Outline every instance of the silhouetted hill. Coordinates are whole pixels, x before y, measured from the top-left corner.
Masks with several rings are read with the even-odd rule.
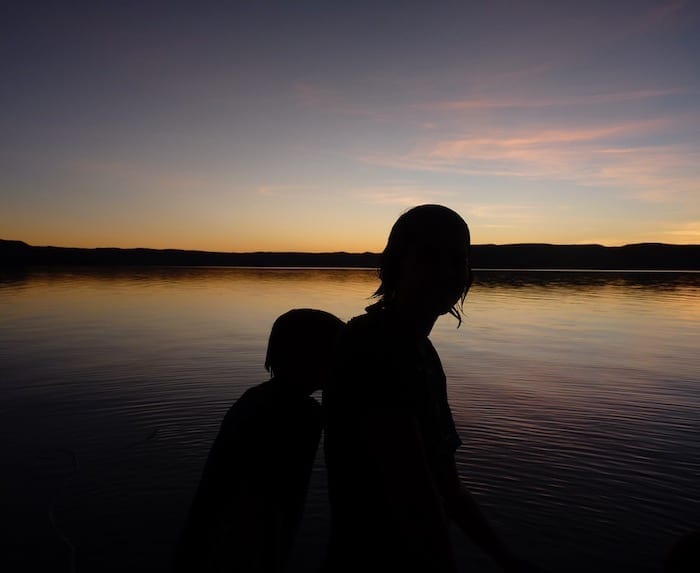
[[[642,243],[615,247],[607,247],[599,245],[560,245],[538,244],[488,245],[474,245],[473,250],[473,264],[475,268],[503,269],[507,268],[520,269],[592,269],[609,270],[613,269],[644,270],[700,270],[700,245],[674,245],[658,243]]]
[[[374,253],[348,253],[344,252],[322,253],[278,252],[230,253],[178,250],[100,248],[93,249],[31,246],[21,241],[0,240],[0,266],[52,265],[131,266],[239,266],[262,267],[376,267],[380,256]],[[700,270],[700,245],[673,245],[657,243],[645,243],[614,247],[606,247],[598,245],[562,245],[540,244],[476,245],[472,247],[473,267],[485,269],[557,269]]]

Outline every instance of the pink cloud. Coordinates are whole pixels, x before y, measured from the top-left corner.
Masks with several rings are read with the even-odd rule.
[[[316,107],[329,105],[335,103],[338,97],[337,93],[332,90],[313,84],[306,82],[298,82],[293,85],[293,92],[296,98],[302,105],[310,107]]]
[[[640,18],[639,23],[640,30],[667,28],[676,24],[680,21],[682,12],[687,4],[687,0],[673,0],[664,2],[651,9]]]
[[[639,200],[655,202],[662,201],[687,202],[700,195],[699,151],[690,145],[672,144],[651,147],[623,145],[617,148],[616,143],[620,138],[643,134],[653,134],[670,123],[662,119],[571,129],[553,129],[525,131],[488,131],[456,139],[426,141],[406,154],[366,155],[363,160],[400,169],[452,173],[468,175],[568,180],[584,186],[602,186],[618,188],[624,193]]]
[[[564,96],[557,98],[491,98],[487,97],[431,103],[415,106],[422,109],[448,112],[453,111],[490,109],[525,108],[539,108],[590,105],[595,105],[664,97],[684,93],[681,89],[646,89],[633,91],[571,96]]]

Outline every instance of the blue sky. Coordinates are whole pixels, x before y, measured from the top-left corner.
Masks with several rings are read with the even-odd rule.
[[[468,220],[475,243],[549,242],[619,244],[648,241],[700,244],[700,8],[692,1],[494,2],[216,2],[6,3],[2,9],[0,108],[0,237],[42,244],[78,246],[165,247],[222,250],[380,250],[394,219],[409,206],[430,201],[451,206]]]

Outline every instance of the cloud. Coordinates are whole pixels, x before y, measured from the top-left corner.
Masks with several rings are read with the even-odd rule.
[[[229,185],[224,185],[213,177],[191,169],[169,165],[150,164],[146,162],[113,158],[93,157],[84,157],[78,160],[68,162],[68,168],[74,171],[78,180],[84,178],[92,182],[98,182],[100,186],[105,185],[115,185],[125,193],[151,194],[165,191],[171,195],[177,194],[182,195],[193,194],[218,189],[228,189]]]
[[[267,196],[277,197],[297,192],[311,192],[319,190],[318,186],[295,184],[288,184],[284,185],[267,185],[261,186],[256,189],[257,194]]]
[[[407,207],[427,203],[434,203],[444,201],[454,196],[453,192],[425,188],[413,183],[391,183],[387,184],[355,189],[350,194],[357,199],[366,202],[377,205],[398,205]]]
[[[316,107],[325,106],[336,102],[338,95],[335,91],[318,85],[306,82],[296,82],[292,88],[297,101],[304,106],[311,107]]]
[[[533,206],[521,204],[474,204],[467,207],[465,211],[472,217],[493,220],[499,220],[521,221],[531,219],[532,215]],[[501,222],[490,226],[504,226]]]
[[[665,97],[685,93],[682,89],[639,89],[641,90],[582,95],[550,97],[516,98],[489,97],[471,98],[422,104],[414,106],[419,109],[448,112],[474,110],[531,108],[543,108],[573,106],[602,105],[614,103]]]
[[[505,166],[501,169],[497,169],[493,166],[489,167],[472,166],[446,161],[439,161],[429,157],[424,153],[418,151],[402,154],[395,154],[388,152],[367,152],[356,155],[358,161],[374,165],[405,171],[413,171],[445,173],[464,175],[505,177],[528,176],[528,173],[519,171],[514,165]]]
[[[666,231],[666,234],[700,243],[700,221],[693,221],[691,222],[684,223],[679,226]]]
[[[660,145],[629,145],[629,141],[652,141],[675,124],[670,119],[653,119],[582,127],[541,129],[475,129],[461,137],[445,139],[426,139],[408,152],[399,154],[371,153],[360,156],[363,161],[409,171],[427,171],[486,177],[503,177],[570,181],[582,186],[603,186],[619,188],[630,197],[645,201],[684,202],[700,195],[700,151],[691,144],[671,143]]]
[[[487,134],[435,142],[432,150],[428,151],[427,155],[438,160],[456,161],[461,160],[488,160],[497,159],[520,160],[534,162],[548,162],[546,158],[566,153],[572,144],[605,141],[614,136],[627,136],[650,130],[663,124],[659,119],[638,122],[582,128],[535,130],[533,129]]]
[[[687,4],[687,0],[673,0],[660,3],[659,5],[655,6],[641,16],[637,23],[637,28],[640,32],[650,30],[667,29],[676,25],[682,20],[682,14]]]
[[[365,105],[350,101],[344,93],[316,84],[305,82],[297,82],[291,87],[297,101],[302,107],[333,114],[368,119],[380,122],[386,122],[393,114],[394,106],[387,106]]]
[[[681,144],[670,144],[663,146],[650,146],[634,148],[623,148],[616,151],[599,149],[597,153],[607,157],[599,165],[593,184],[613,184],[627,188],[631,196],[646,202],[679,202],[697,200],[700,195],[700,150]]]

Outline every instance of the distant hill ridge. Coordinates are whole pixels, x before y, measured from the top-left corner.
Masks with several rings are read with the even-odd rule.
[[[22,241],[0,239],[0,266],[64,265],[117,266],[238,266],[261,267],[332,267],[371,268],[378,266],[379,254],[369,252],[361,253],[334,252],[322,253],[287,252],[262,252],[232,253],[169,249],[74,248],[47,246],[32,246]],[[561,269],[640,270],[700,270],[700,245],[676,245],[660,243],[644,243],[613,247],[597,245],[562,245],[530,243],[499,245],[489,244],[472,246],[472,263],[474,268],[489,269]]]

